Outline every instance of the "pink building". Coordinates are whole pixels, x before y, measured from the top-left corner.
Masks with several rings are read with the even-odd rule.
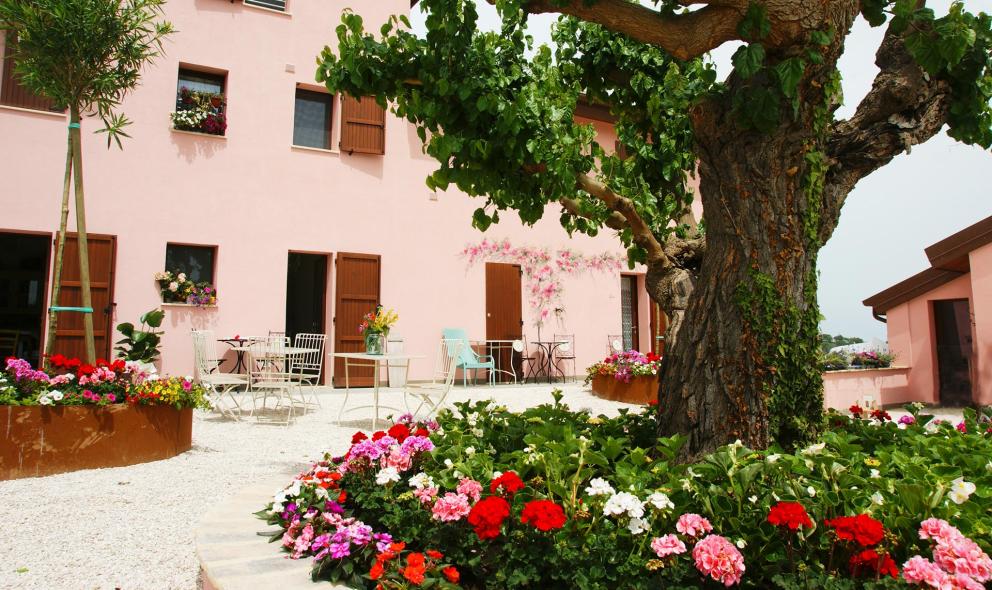
[[[275,332],[326,332],[329,350],[356,350],[360,315],[380,302],[401,315],[393,334],[403,336],[405,349],[428,357],[410,368],[412,378],[427,378],[442,328],[463,327],[472,339],[538,338],[536,310],[530,306],[529,283],[506,259],[470,265],[461,251],[485,238],[546,250],[553,256],[564,249],[586,257],[623,253],[618,240],[607,231],[597,238],[569,237],[558,224],[556,206],[532,229],[510,217],[484,235],[470,227],[471,212],[481,204],[455,190],[434,194],[423,181],[436,164],[423,154],[414,127],[368,102],[332,96],[313,82],[314,58],[329,43],[346,1],[234,0],[168,3],[167,16],[179,32],[166,44],[166,55],[145,71],[139,88],[127,98],[123,110],[134,121],[123,151],[108,149],[95,121],[83,122],[87,210],[98,355],[110,355],[115,325],[164,304],[154,273],[177,270],[217,286],[217,306],[204,307],[167,303],[162,370],[178,375],[192,372],[191,329],[211,329],[219,339]],[[0,163],[0,355],[15,353],[37,361],[42,340],[51,279],[52,241],[58,226],[67,118],[20,87],[5,58],[0,83],[0,135],[4,156]],[[556,273],[562,295],[552,301],[540,335],[575,334],[576,374],[607,353],[608,336],[620,335],[628,345],[648,351],[664,328],[664,319],[646,297],[641,270],[611,269]],[[171,120],[182,88],[223,94],[226,104],[209,106],[227,119],[223,135],[175,129]],[[60,351],[77,355],[82,351],[80,316],[63,312],[57,333]],[[367,27],[373,31],[390,15],[410,10],[407,0],[360,3]],[[78,272],[74,239],[67,242],[62,305],[79,304]],[[606,113],[587,107],[581,113],[597,126],[604,144],[615,143]]]
[[[992,404],[992,216],[925,248],[931,267],[865,300],[864,304],[871,307],[876,318],[886,322],[890,352],[896,355],[896,364],[907,368],[893,371],[893,377],[879,388],[882,404],[915,401],[952,406]]]

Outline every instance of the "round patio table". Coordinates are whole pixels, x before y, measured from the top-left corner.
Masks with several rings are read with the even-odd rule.
[[[218,341],[228,344],[236,354],[236,361],[230,373],[242,373],[246,368],[244,360],[244,356],[247,349],[243,345],[248,342],[248,339],[242,338],[229,338],[227,339],[219,339]]]
[[[555,340],[553,341],[535,341],[534,343],[545,352],[545,359],[541,364],[542,368],[546,370],[549,384],[553,383],[555,367],[554,362],[554,354],[559,347],[569,343],[563,340]],[[558,373],[562,375],[564,381],[564,376],[559,368]]]

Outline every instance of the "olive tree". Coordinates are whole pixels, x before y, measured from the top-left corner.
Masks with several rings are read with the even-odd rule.
[[[97,132],[107,133],[109,147],[113,141],[120,147],[129,120],[118,111],[124,96],[138,84],[142,68],[160,54],[163,40],[172,32],[171,23],[160,19],[165,0],[0,0],[0,29],[13,33],[6,38],[13,43],[13,58],[20,83],[37,94],[51,99],[57,107],[68,109],[69,120],[59,236],[54,265],[50,306],[58,307],[65,238],[69,209],[70,182],[74,187],[83,308],[92,308],[85,216],[81,131],[83,115],[95,115],[101,122]],[[96,358],[92,314],[87,312],[84,316],[86,360],[92,364]],[[52,354],[58,317],[54,309],[49,312],[45,353]]]
[[[648,292],[671,317],[659,397],[661,434],[685,434],[684,458],[691,458],[737,438],[758,449],[775,440],[789,446],[814,435],[822,425],[822,381],[816,360],[819,345],[816,264],[818,252],[834,231],[845,200],[858,181],[946,127],[951,138],[988,148],[992,142],[992,20],[955,4],[938,16],[923,0],[753,0],[493,0],[502,21],[499,33],[479,31],[475,4],[469,0],[421,0],[427,31],[423,38],[409,32],[406,17],[393,18],[374,33],[367,33],[359,16],[346,11],[337,30],[337,48],[322,51],[316,77],[334,91],[373,96],[413,123],[438,167],[426,181],[433,187],[454,186],[484,200],[472,223],[483,230],[510,209],[532,224],[550,207],[560,209],[562,226],[573,232],[617,231],[633,262],[646,263]],[[847,35],[858,17],[886,30],[874,58],[880,70],[870,91],[847,120],[833,116],[841,102],[839,62]],[[583,101],[607,106],[616,118],[616,132],[632,157],[623,159],[598,142],[592,127],[573,118]],[[529,14],[561,13],[553,33],[556,49],[534,48],[525,30]],[[743,42],[733,55],[733,72],[721,82],[701,59],[710,51],[730,42]],[[698,172],[704,220],[692,220],[686,177]]]

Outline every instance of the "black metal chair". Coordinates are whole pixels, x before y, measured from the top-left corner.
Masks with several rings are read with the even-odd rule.
[[[555,347],[553,363],[555,368],[563,380],[570,379],[574,380],[577,368],[576,363],[575,334],[554,334],[554,340],[562,343]],[[562,362],[567,366],[570,361],[572,365],[572,371],[566,374],[561,367]]]

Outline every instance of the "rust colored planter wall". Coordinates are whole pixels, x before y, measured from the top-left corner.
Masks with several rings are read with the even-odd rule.
[[[191,449],[192,409],[177,410],[166,406],[132,406],[123,404],[104,407],[80,406],[47,407],[35,406],[0,406],[0,480],[49,475],[84,469],[122,466],[169,458]]]
[[[636,404],[646,404],[657,399],[660,379],[656,376],[642,376],[632,378],[630,383],[625,383],[610,376],[597,375],[592,378],[591,383],[592,391],[596,396],[614,401]]]

